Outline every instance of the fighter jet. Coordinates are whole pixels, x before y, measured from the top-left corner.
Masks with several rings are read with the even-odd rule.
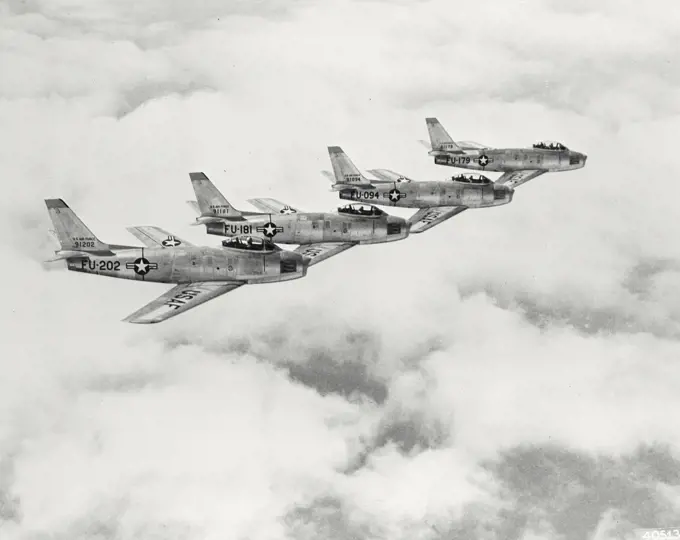
[[[233,207],[203,172],[190,173],[190,177],[197,201],[187,201],[200,215],[196,219],[196,225],[205,224],[207,234],[223,236],[232,236],[241,234],[260,235],[283,244],[295,244],[304,245],[323,242],[349,242],[359,244],[371,244],[388,242],[405,239],[409,234],[409,225],[404,218],[390,215],[375,206],[366,204],[349,204],[338,208],[336,212],[304,212],[294,207],[270,198],[249,199],[250,203],[257,208],[259,212],[240,211]]]
[[[532,148],[493,148],[471,141],[454,141],[439,121],[435,118],[426,118],[426,122],[431,144],[429,155],[433,156],[436,164],[476,170],[487,171],[506,172],[523,170],[532,172],[534,176],[524,179],[522,183],[547,172],[555,172],[572,170],[581,168],[585,165],[587,158],[585,154],[570,150],[559,142],[545,141],[534,144]]]
[[[370,179],[364,176],[340,147],[332,146],[328,150],[334,173],[329,177],[333,183],[332,191],[339,191],[340,198],[362,202],[370,201],[376,204],[421,209],[408,219],[411,234],[423,232],[469,208],[483,208],[503,205],[512,202],[515,186],[522,184],[534,171],[515,171],[506,173],[494,182],[485,176],[478,174],[457,174],[443,181],[430,181],[418,182],[402,174],[386,169],[372,169],[368,171],[377,179]]]
[[[222,241],[222,248],[196,246],[160,228],[152,226],[139,226],[127,228],[145,247],[102,243],[84,224],[62,199],[46,199],[47,210],[55,228],[54,234],[61,246],[51,261],[66,260],[68,270],[131,280],[176,284],[176,286],[123,320],[132,323],[157,323],[180,314],[217,297],[247,284],[270,283],[303,278],[309,267],[353,247],[354,243],[320,243],[301,246],[293,251],[287,251],[265,238],[242,235]]]

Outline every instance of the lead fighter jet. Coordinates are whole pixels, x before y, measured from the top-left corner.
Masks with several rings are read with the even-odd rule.
[[[272,283],[302,278],[306,275],[308,267],[344,251],[354,245],[346,243],[318,243],[300,247],[293,251],[283,250],[269,240],[245,235],[224,240],[221,248],[196,246],[157,227],[149,226],[129,227],[129,231],[147,247],[103,243],[92,233],[62,199],[45,199],[46,204],[60,247],[51,261],[66,260],[68,270],[131,280],[177,284],[171,289],[123,320],[132,323],[157,323],[180,314],[217,297],[247,284]]]
[[[454,141],[436,117],[425,118],[431,145],[429,155],[434,157],[435,164],[475,170],[500,172],[525,171],[526,175],[512,186],[515,187],[547,172],[567,171],[581,168],[585,165],[587,158],[585,154],[570,150],[562,144],[557,142],[545,141],[534,144],[532,148],[493,148],[470,141]]]
[[[233,207],[203,172],[190,173],[190,177],[197,201],[186,201],[198,212],[195,225],[204,224],[208,234],[227,236],[242,234],[260,235],[284,244],[296,244],[303,245],[323,242],[359,244],[371,244],[388,242],[405,239],[409,234],[410,224],[403,218],[389,215],[375,206],[363,204],[351,204],[338,208],[337,212],[305,212],[271,198],[248,199],[250,203],[257,208],[259,212],[240,211]]]

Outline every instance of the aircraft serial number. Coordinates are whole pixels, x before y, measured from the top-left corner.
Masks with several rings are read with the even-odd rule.
[[[234,234],[232,235],[241,234],[253,234],[253,225],[231,225],[224,223],[224,230],[225,234]]]
[[[93,271],[97,270],[102,271],[118,271],[120,268],[120,261],[107,261],[103,260],[97,261],[85,260],[81,260],[81,269]]]
[[[95,247],[95,245],[94,241],[74,241],[74,247],[77,248]]]
[[[215,214],[228,214],[228,207],[223,205],[210,205],[210,210]]]
[[[176,310],[179,309],[189,301],[192,300],[203,291],[200,290],[187,289],[171,298],[165,305]]]
[[[377,199],[381,196],[378,192],[372,191],[358,191],[358,190],[353,192],[354,198],[359,199]]]

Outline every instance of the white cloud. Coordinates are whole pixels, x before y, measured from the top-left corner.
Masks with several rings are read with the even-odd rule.
[[[680,432],[671,420],[679,406],[675,363],[679,350],[678,246],[674,216],[679,195],[674,145],[678,138],[677,14],[670,2],[657,2],[664,13],[632,2],[487,4],[451,7],[445,2],[228,3],[74,2],[4,3],[0,33],[0,170],[6,189],[2,202],[3,339],[0,349],[0,457],[4,464],[0,492],[0,525],[10,538],[75,537],[95,534],[127,538],[158,534],[189,538],[294,538],[325,527],[329,536],[433,538],[443,522],[460,520],[451,530],[469,531],[469,516],[496,515],[507,503],[480,462],[516,445],[552,442],[583,453],[626,454],[642,443],[679,444]],[[165,288],[72,274],[40,265],[52,250],[43,231],[49,226],[42,198],[63,196],[97,235],[107,241],[130,242],[124,226],[155,223],[195,242],[218,243],[187,224],[194,218],[182,202],[192,196],[186,172],[203,169],[239,208],[252,196],[273,196],[309,210],[332,208],[339,203],[318,171],[329,167],[325,146],[341,144],[361,168],[388,167],[420,180],[439,179],[453,171],[435,167],[415,140],[425,138],[424,116],[437,115],[455,137],[501,146],[524,145],[543,138],[557,139],[590,155],[586,169],[544,176],[519,189],[512,206],[466,213],[427,233],[393,245],[360,247],[315,268],[300,282],[246,288],[157,327],[133,328],[118,321]],[[295,509],[321,507],[308,526],[289,525]],[[555,537],[547,515],[545,527],[518,532],[516,537]]]

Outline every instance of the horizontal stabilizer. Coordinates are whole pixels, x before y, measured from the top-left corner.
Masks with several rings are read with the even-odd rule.
[[[201,214],[201,210],[200,209],[197,201],[190,200],[185,202],[193,209],[195,213],[199,215]]]
[[[368,189],[375,189],[375,185],[371,183],[359,184],[346,184],[335,184],[331,187],[331,191],[339,191],[349,189],[363,188]]]
[[[150,248],[165,248],[192,247],[193,244],[176,236],[161,228],[153,226],[136,226],[134,227],[128,227],[127,230],[146,246]]]

